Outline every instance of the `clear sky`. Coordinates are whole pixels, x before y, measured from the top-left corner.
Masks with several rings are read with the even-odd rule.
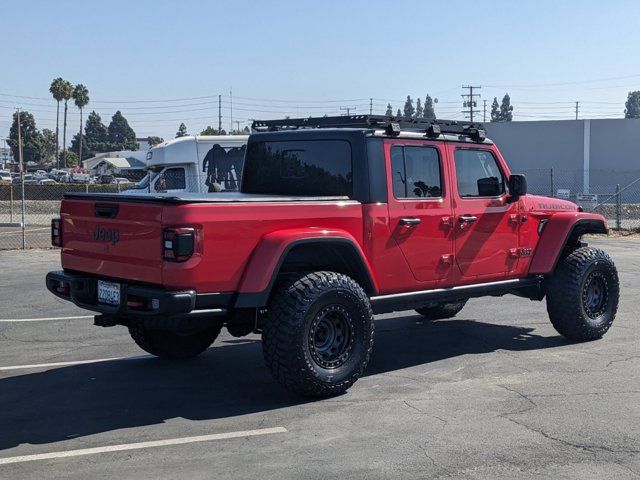
[[[193,134],[208,125],[217,126],[217,94],[223,94],[223,128],[230,129],[230,88],[233,87],[233,119],[246,126],[251,118],[340,114],[340,107],[349,107],[358,114],[369,112],[369,98],[373,98],[374,113],[383,113],[388,101],[395,110],[402,107],[407,94],[424,99],[427,93],[439,100],[435,111],[440,118],[460,118],[462,84],[482,85],[480,103],[510,93],[516,120],[573,118],[575,101],[579,99],[581,118],[622,117],[627,92],[640,89],[640,1],[481,1],[321,0],[216,2],[212,1],[117,0],[101,1],[59,0],[55,1],[2,1],[0,17],[0,138],[8,135],[12,108],[19,106],[34,113],[38,128],[55,127],[55,103],[47,91],[52,78],[59,76],[88,87],[91,101],[86,110],[96,109],[107,123],[116,109],[120,109],[140,136],[157,135],[171,139],[182,120]],[[69,131],[77,132],[78,113],[71,107]]]

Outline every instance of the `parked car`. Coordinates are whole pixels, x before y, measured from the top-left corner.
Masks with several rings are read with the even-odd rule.
[[[119,177],[115,177],[117,178],[114,178],[113,183],[122,185],[129,184],[133,184],[135,183],[126,178]]]
[[[113,175],[107,174],[102,174],[99,179],[99,183],[104,184],[109,184],[113,183],[114,177]]]
[[[57,185],[58,183],[54,180],[47,178],[39,180],[38,181],[37,183],[40,185]]]
[[[12,178],[10,172],[7,170],[0,170],[0,183],[9,184],[12,182]]]
[[[617,313],[620,285],[614,261],[603,250],[586,246],[583,234],[607,232],[606,219],[599,214],[585,212],[569,201],[528,194],[525,176],[511,173],[499,150],[476,125],[364,116],[254,121],[254,134],[250,135],[239,193],[197,194],[112,195],[68,193],[62,202],[60,219],[52,221],[52,244],[61,247],[62,271],[48,272],[45,284],[54,295],[97,313],[94,324],[102,326],[126,325],[138,346],[154,355],[169,358],[194,357],[208,348],[224,326],[233,337],[260,332],[266,365],[282,386],[304,395],[323,397],[345,392],[362,374],[373,350],[373,314],[413,309],[426,320],[454,317],[471,297],[487,296],[494,305],[496,296],[512,294],[538,301],[545,299],[551,324],[560,334],[574,341],[597,340],[608,331]]]

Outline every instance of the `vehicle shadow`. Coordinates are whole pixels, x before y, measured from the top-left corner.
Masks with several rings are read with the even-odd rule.
[[[158,424],[175,417],[197,420],[219,419],[300,405],[310,401],[287,392],[274,381],[263,364],[260,341],[253,339],[227,339],[198,358],[184,361],[174,362],[145,357],[137,359],[71,366],[0,379],[0,450],[25,444],[46,444],[118,429]],[[372,375],[437,361],[462,355],[487,353],[499,349],[519,351],[548,348],[567,344],[559,337],[544,337],[530,333],[534,329],[515,326],[493,325],[481,322],[456,319],[422,324],[419,316],[409,315],[376,321],[376,346],[366,375]]]

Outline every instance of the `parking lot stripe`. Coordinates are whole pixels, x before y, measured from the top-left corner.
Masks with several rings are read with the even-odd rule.
[[[0,465],[52,459],[73,457],[87,455],[151,448],[211,441],[264,435],[280,433],[285,433],[288,431],[283,427],[269,428],[213,434],[153,441],[89,448],[19,456],[13,457],[0,458]]]
[[[6,366],[0,367],[0,371],[7,371],[27,369],[33,369],[68,366],[88,364],[112,361],[132,360],[153,357],[150,355],[141,355],[143,356],[116,357],[88,360],[72,361],[36,364],[24,365]]]
[[[25,233],[39,231],[45,230],[49,230],[51,228],[49,227],[42,227],[44,228],[26,229],[25,228]],[[1,232],[0,231],[0,235],[10,235],[21,234],[22,230],[20,229],[19,231]]]
[[[37,318],[15,319],[0,319],[0,323],[8,323],[17,322],[15,323],[24,322],[52,321],[68,320],[81,319],[89,319],[94,317],[92,316],[70,316],[66,317],[53,317]]]

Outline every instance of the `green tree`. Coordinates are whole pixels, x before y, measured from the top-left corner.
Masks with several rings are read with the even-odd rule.
[[[396,116],[398,117],[402,117],[402,112],[398,107],[397,113],[396,111]]]
[[[94,156],[94,153],[90,149],[88,145],[86,135],[82,135],[82,137],[79,132],[72,137],[70,152],[74,153],[77,159],[85,160]],[[82,151],[82,157],[80,157],[80,151]],[[79,140],[82,139],[82,142]]]
[[[502,100],[500,108],[500,121],[508,122],[512,121],[513,117],[513,107],[510,102],[510,96],[506,93]]]
[[[628,93],[628,98],[625,104],[625,118],[640,118],[640,91],[633,91]]]
[[[83,109],[89,102],[89,93],[87,87],[82,84],[77,84],[74,88],[72,94],[73,99],[76,106],[80,112],[80,125],[79,134],[82,140],[83,134]],[[79,149],[78,158],[82,160],[83,158],[83,141],[78,142]]]
[[[181,123],[176,134],[175,138],[183,137],[188,135],[186,125],[183,123]]]
[[[66,166],[66,132],[67,124],[68,102],[72,95],[73,89],[72,84],[66,80],[62,80],[60,87],[60,91],[62,96],[62,100],[64,100],[64,110],[63,133],[62,160],[62,167]]]
[[[35,120],[32,114],[26,111],[20,111],[20,131],[22,142],[23,162],[25,163],[30,161],[38,163],[41,163],[43,158],[43,138],[41,133],[36,127]],[[13,113],[13,122],[10,130],[8,143],[13,153],[13,157],[17,162],[19,159],[18,125],[18,112]]]
[[[56,158],[56,151],[57,147],[56,136],[52,130],[46,128],[42,130],[42,145],[43,147],[42,152],[43,158],[46,162],[50,162]]]
[[[68,153],[67,151],[67,166],[70,167],[75,167],[80,165],[77,154],[73,151],[69,151]]]
[[[393,116],[393,112],[392,107],[390,103],[388,103],[385,114],[387,116]]]
[[[434,103],[432,97],[428,94],[427,94],[424,105],[423,118],[427,119],[428,120],[434,120],[436,117],[434,109]]]
[[[109,142],[108,129],[103,123],[100,116],[97,112],[93,111],[88,115],[85,127],[85,136],[87,151],[89,158],[100,152],[107,152],[112,150]]]
[[[164,139],[160,137],[156,136],[148,136],[147,139],[148,144],[152,147],[159,144],[164,142]]]
[[[59,168],[59,119],[60,103],[64,98],[64,85],[65,81],[60,77],[54,79],[51,83],[49,90],[57,104],[56,121],[56,125],[55,138],[56,144],[55,153],[56,167]]]
[[[420,98],[419,97],[416,101],[416,105],[415,118],[423,118],[423,109]]]
[[[413,101],[409,95],[408,94],[404,107],[404,116],[407,117],[413,117],[415,113],[415,109],[413,105]]]
[[[220,130],[215,129],[211,126],[207,126],[204,130],[201,131],[200,135],[227,135],[227,133],[224,129]]]
[[[501,121],[500,111],[499,108],[499,104],[497,100],[497,97],[494,97],[491,108],[491,122],[497,122]]]
[[[108,127],[108,137],[111,148],[115,150],[136,150],[137,146],[136,135],[133,129],[131,128],[126,119],[119,110],[113,115],[111,122]]]

